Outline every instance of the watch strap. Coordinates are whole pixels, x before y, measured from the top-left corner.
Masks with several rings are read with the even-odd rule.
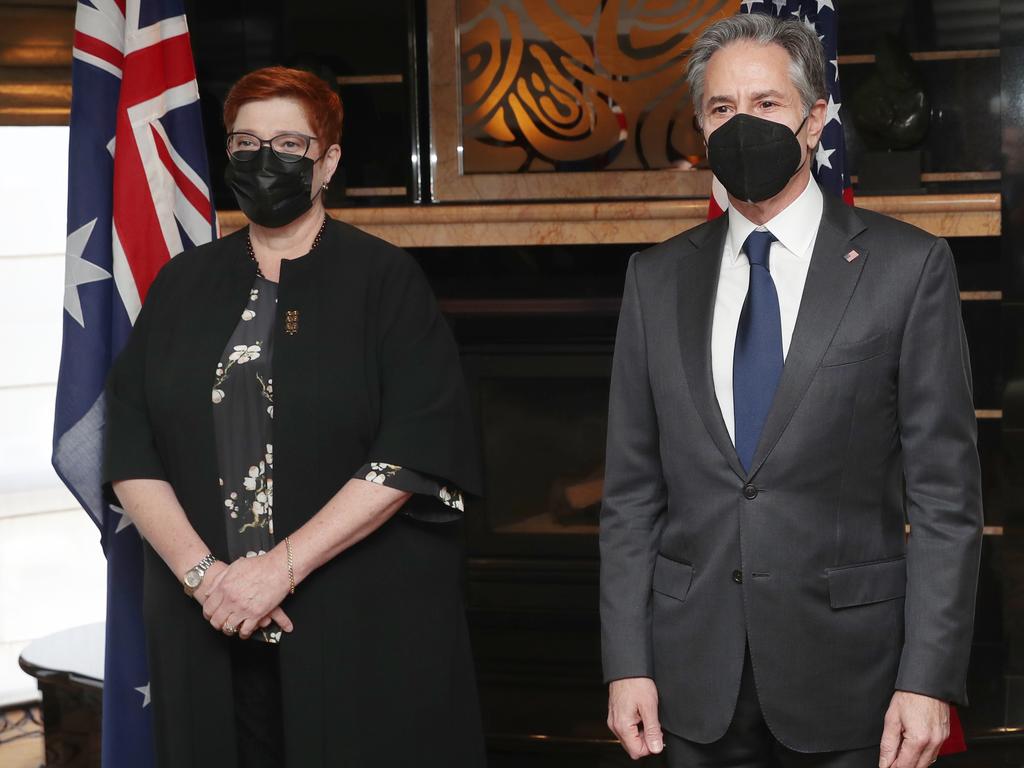
[[[187,595],[191,596],[201,583],[204,572],[218,560],[212,553],[209,553],[187,572],[182,582]],[[199,580],[195,586],[190,586],[186,580],[188,575],[194,573],[199,576]]]

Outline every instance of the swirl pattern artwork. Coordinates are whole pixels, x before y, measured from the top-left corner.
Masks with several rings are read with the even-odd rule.
[[[703,153],[703,144],[691,125],[693,113],[684,76],[686,58],[695,39],[708,24],[735,11],[735,0],[458,0],[461,84],[463,173],[514,173],[544,171],[586,171],[687,168]]]

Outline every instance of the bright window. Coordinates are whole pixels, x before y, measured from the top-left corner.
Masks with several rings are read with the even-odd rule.
[[[66,127],[0,127],[0,705],[36,696],[35,680],[21,672],[16,659],[26,644],[34,639],[68,627],[102,620],[105,612],[105,566],[95,525],[61,484],[50,464],[54,403],[61,340],[66,219],[68,131]]]

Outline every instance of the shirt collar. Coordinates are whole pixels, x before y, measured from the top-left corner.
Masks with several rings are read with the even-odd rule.
[[[817,232],[823,211],[823,198],[821,190],[813,178],[810,178],[804,190],[791,204],[760,228],[769,230],[786,249],[798,258],[805,259],[810,257],[809,247]],[[728,238],[729,249],[726,255],[731,265],[738,262],[743,244],[752,231],[759,227],[742,215],[733,205],[728,210],[729,223]]]

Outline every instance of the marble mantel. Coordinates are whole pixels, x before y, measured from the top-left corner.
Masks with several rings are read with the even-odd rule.
[[[402,247],[449,247],[453,246],[642,243],[659,242],[700,223],[706,217],[707,201],[702,199],[547,203],[461,204],[331,209],[331,215]],[[943,237],[996,236],[1001,232],[1001,196],[997,193],[859,197],[857,207],[878,211],[908,222]],[[245,226],[245,219],[239,211],[221,211],[219,217],[223,235]]]

